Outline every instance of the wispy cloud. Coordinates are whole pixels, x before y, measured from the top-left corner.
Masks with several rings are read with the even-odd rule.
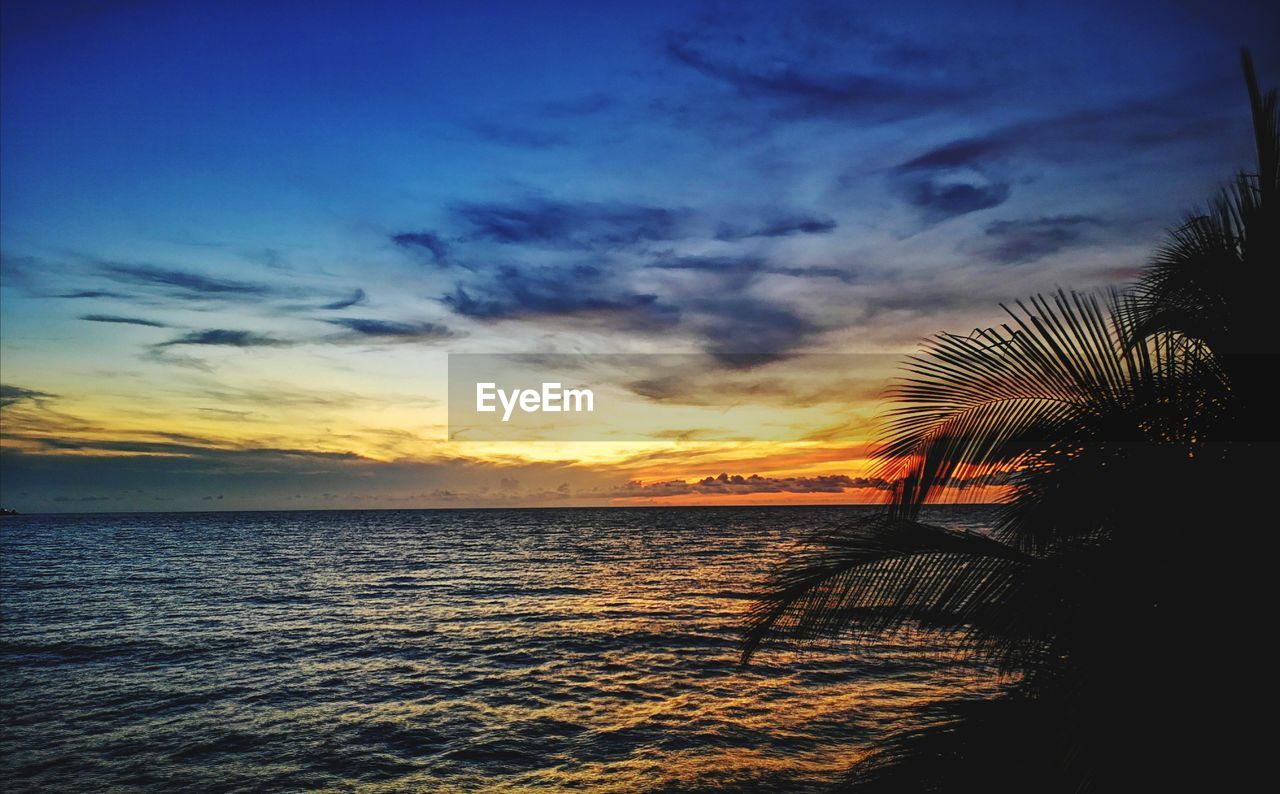
[[[429,256],[432,263],[437,264],[443,264],[447,261],[449,253],[449,246],[437,233],[430,231],[396,233],[391,238],[392,242],[400,247],[416,253],[424,253]]]
[[[1010,182],[970,163],[953,164],[948,157],[923,156],[904,163],[890,173],[890,184],[906,202],[918,209],[926,222],[935,223],[959,216],[995,207],[1008,200],[1012,192]]]
[[[700,46],[689,33],[672,33],[666,39],[664,51],[671,60],[732,89],[740,98],[774,103],[780,111],[792,115],[815,116],[843,116],[858,115],[877,118],[928,111],[930,101],[938,102],[948,95],[934,86],[912,84],[887,74],[845,71],[813,71],[805,68],[805,60],[798,51],[792,59],[777,51],[767,60],[755,51],[735,52],[719,49],[715,51]]]
[[[555,248],[583,248],[620,247],[645,242],[674,240],[686,236],[690,214],[687,210],[620,202],[560,201],[537,197],[530,197],[519,201],[461,203],[453,207],[453,217],[467,230],[471,239],[507,244],[533,245]]]
[[[397,341],[442,341],[453,337],[454,333],[444,325],[428,322],[401,322],[364,318],[339,318],[325,321],[331,324],[346,329],[352,336],[367,339],[379,339]]]
[[[350,297],[342,299],[322,305],[318,308],[325,310],[340,310],[367,303],[367,296],[365,291],[361,288],[357,288]]]
[[[1015,220],[994,221],[986,226],[984,232],[988,242],[981,247],[980,253],[1002,264],[1023,264],[1035,261],[1065,249],[1087,243],[1092,232],[1106,225],[1098,216],[1068,215]]]
[[[124,324],[158,328],[168,328],[168,324],[156,321],[133,317],[101,314],[87,314],[79,316],[81,320],[100,323],[117,324]]]
[[[209,329],[190,332],[161,343],[157,347],[188,346],[221,346],[242,348],[287,346],[292,342],[246,330]]]
[[[778,275],[799,278],[833,279],[850,284],[859,278],[860,272],[857,268],[847,267],[814,265],[808,266],[790,266],[773,264],[767,259],[756,256],[677,256],[659,258],[647,264],[648,268],[665,270],[702,272],[743,281],[762,275]]]
[[[730,241],[761,237],[766,238],[783,237],[801,234],[819,234],[828,233],[837,228],[838,224],[829,217],[813,215],[797,215],[769,220],[761,225],[752,227],[743,227],[725,223],[720,225],[715,235],[717,240]]]
[[[85,289],[53,294],[53,297],[68,299],[91,299],[102,298],[127,299],[131,297],[130,295],[116,291]]]
[[[482,320],[498,320],[544,316],[561,316],[585,314],[613,315],[621,328],[668,327],[679,318],[678,310],[659,301],[657,295],[628,291],[601,269],[590,265],[563,266],[503,266],[477,274],[465,284],[458,284],[453,292],[443,297],[443,302],[458,314]]]
[[[8,384],[0,384],[0,406],[5,407],[28,401],[37,402],[56,398],[56,395],[40,391]]]
[[[264,284],[206,276],[188,271],[154,266],[112,263],[103,263],[100,268],[101,273],[116,281],[147,287],[159,288],[178,297],[218,295],[265,295],[271,292]]]

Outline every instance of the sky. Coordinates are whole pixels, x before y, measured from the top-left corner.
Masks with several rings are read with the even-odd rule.
[[[1000,323],[1000,304],[1053,288],[1100,289],[1132,280],[1168,230],[1252,157],[1239,48],[1252,47],[1264,86],[1279,82],[1278,13],[1263,3],[749,3],[37,2],[3,4],[0,100],[0,503],[24,512],[66,511],[869,502],[883,495],[868,461],[891,367],[858,373],[805,365],[832,353],[891,363],[928,336]],[[612,355],[682,354],[680,372],[619,374],[615,387],[669,415],[671,425],[648,437],[611,441],[472,441],[450,436],[447,410],[449,353]],[[714,421],[737,432],[728,441],[699,433]]]

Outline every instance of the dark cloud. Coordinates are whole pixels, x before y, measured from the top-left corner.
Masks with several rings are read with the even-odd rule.
[[[767,103],[780,115],[796,117],[857,117],[882,119],[925,114],[965,93],[959,86],[941,84],[937,81],[913,83],[900,78],[901,70],[896,74],[827,69],[816,66],[811,56],[814,50],[792,44],[773,50],[708,41],[697,41],[693,33],[672,33],[665,40],[664,53],[672,61],[733,90],[737,98]]]
[[[986,225],[984,233],[988,243],[981,248],[981,254],[1003,264],[1021,264],[1031,262],[1065,249],[1087,242],[1092,231],[1104,225],[1101,219],[1092,216],[1078,215],[1044,217],[1031,219],[996,221]]]
[[[686,224],[690,214],[684,210],[618,202],[571,202],[529,197],[523,201],[468,203],[454,205],[453,212],[455,219],[469,230],[470,238],[504,244],[520,244],[559,248],[623,247],[645,242],[674,240],[687,236]]]
[[[322,305],[318,308],[326,310],[340,310],[367,303],[367,295],[363,289],[357,288],[350,297]]]
[[[400,233],[392,236],[392,240],[396,245],[417,253],[424,253],[430,256],[433,263],[443,265],[446,261],[449,253],[449,246],[439,235],[430,231]]]
[[[1039,163],[1103,162],[1148,154],[1161,147],[1205,138],[1219,132],[1224,122],[1205,108],[1216,106],[1212,100],[1222,89],[1217,83],[1185,87],[1156,99],[1128,100],[1104,107],[1085,109],[1009,123],[979,135],[972,135],[939,144],[900,163],[890,171],[890,182],[898,194],[921,211],[926,221],[933,222],[997,206],[1009,199],[1013,181],[1006,175],[1013,169]]]
[[[262,347],[277,347],[292,344],[287,341],[245,330],[209,329],[210,330],[193,331],[160,344],[159,347],[166,347],[183,345],[200,346],[225,346],[241,348]]]
[[[1096,162],[1146,153],[1158,147],[1203,138],[1218,131],[1222,121],[1205,113],[1204,85],[1185,89],[1157,100],[1126,101],[1109,107],[1081,110],[1007,124],[977,136],[970,136],[940,144],[899,164],[891,171],[891,182],[899,193],[931,222],[996,206],[1010,198],[1011,181],[1001,175],[1014,161],[1075,163],[1084,160]]]
[[[702,272],[712,274],[737,277],[753,275],[764,271],[768,267],[762,258],[750,256],[743,257],[727,256],[678,256],[661,258],[647,266],[651,268],[666,270]]]
[[[112,291],[98,290],[80,290],[76,291],[55,294],[51,297],[70,299],[116,298],[114,299],[127,299],[132,296],[126,294]]]
[[[627,391],[655,402],[699,406],[735,404],[776,405],[791,408],[808,407],[826,404],[846,405],[861,400],[874,400],[883,396],[885,373],[880,356],[857,354],[798,353],[777,364],[758,355],[725,356],[728,360],[739,359],[737,366],[708,367],[703,355],[658,356],[654,366],[646,369],[646,361],[638,359],[617,382]]]
[[[160,345],[154,345],[144,350],[140,355],[140,359],[169,367],[177,367],[211,373],[215,370],[210,363],[198,357],[173,353],[171,348]]]
[[[325,321],[331,324],[344,328],[356,336],[363,338],[405,341],[434,341],[450,338],[455,335],[445,326],[428,322],[407,323],[364,318],[342,318]]]
[[[729,224],[721,224],[716,233],[716,240],[731,241],[749,238],[762,237],[768,238],[789,236],[799,234],[817,234],[828,233],[834,230],[838,224],[830,218],[815,216],[793,216],[771,220],[757,227],[746,228]]]
[[[38,402],[49,399],[54,399],[57,395],[7,384],[0,384],[0,407],[6,407],[26,401]]]
[[[841,493],[845,491],[866,489],[885,490],[890,486],[887,481],[876,478],[852,477],[845,475],[821,475],[810,477],[791,477],[779,478],[754,475],[747,476],[723,474],[689,482],[677,480],[644,484],[635,480],[604,494],[610,497],[661,497],[693,494],[706,495],[740,495],[756,493]]]
[[[997,206],[1008,200],[1011,190],[1010,182],[991,176],[989,171],[966,159],[977,156],[982,147],[972,147],[967,144],[953,150],[935,151],[902,163],[890,173],[890,183],[898,194],[919,211],[926,222],[935,223],[954,217]]]
[[[784,358],[820,330],[818,326],[788,307],[757,298],[739,295],[731,295],[720,298],[693,301],[688,310],[696,314],[690,321],[704,337],[706,350],[723,366],[736,369],[749,368]]]
[[[1108,107],[1081,110],[1018,122],[994,129],[984,135],[968,137],[942,144],[902,164],[899,169],[980,166],[1002,157],[1021,156],[1050,160],[1072,160],[1083,155],[1094,157],[1127,154],[1181,141],[1206,137],[1219,131],[1220,121],[1204,113],[1200,86],[1155,100],[1127,101]]]
[[[98,267],[101,273],[112,280],[160,292],[170,297],[184,299],[259,299],[271,296],[275,291],[265,284],[213,277],[181,270],[145,265],[136,265],[105,262]]]
[[[479,274],[466,285],[458,284],[452,292],[441,300],[458,314],[482,320],[498,320],[544,316],[593,314],[612,316],[619,327],[632,329],[670,326],[680,317],[677,309],[660,302],[657,295],[630,292],[619,285],[599,268],[587,264],[563,267],[501,266]]]
[[[913,175],[900,181],[898,187],[904,198],[921,212],[926,221],[934,223],[958,216],[998,206],[1008,200],[1011,193],[1010,183],[1003,181],[989,181],[980,178],[975,181],[951,181],[931,175]]]
[[[984,160],[993,154],[1001,153],[1009,144],[1008,133],[1001,131],[984,138],[974,138],[957,140],[934,149],[900,164],[896,170],[907,172],[969,166]]]
[[[123,316],[99,314],[88,314],[79,316],[81,320],[93,322],[104,323],[125,324],[157,328],[165,328],[169,327],[167,324],[156,321],[139,318]]]
[[[803,277],[844,275],[846,271],[822,268],[775,268],[758,257],[709,257],[689,256],[659,260],[651,264],[652,268],[681,271],[704,275],[703,280],[713,282],[691,288],[679,304],[684,324],[704,338],[704,348],[723,366],[736,369],[752,367],[785,357],[822,328],[783,303],[747,294],[748,287],[761,273]]]
[[[656,401],[665,401],[677,397],[683,397],[691,390],[687,378],[679,375],[668,375],[659,377],[645,378],[634,380],[624,384],[629,391],[640,396]]]
[[[659,259],[647,266],[655,269],[702,272],[740,279],[744,279],[764,274],[803,278],[828,278],[850,283],[858,279],[859,273],[855,269],[831,266],[779,266],[770,264],[760,257],[704,256],[685,256]]]
[[[778,266],[767,268],[768,273],[799,278],[825,278],[837,280],[846,283],[854,283],[860,279],[861,275],[858,270],[846,267],[823,266],[784,267]]]

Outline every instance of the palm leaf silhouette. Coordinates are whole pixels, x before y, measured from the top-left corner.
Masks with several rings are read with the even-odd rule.
[[[862,791],[1029,790],[1093,791],[1230,780],[1231,772],[1209,761],[1191,768],[1168,759],[1235,749],[1241,738],[1209,704],[1192,711],[1168,697],[1193,674],[1209,677],[1225,692],[1243,664],[1202,638],[1250,632],[1264,576],[1243,560],[1237,543],[1206,543],[1205,531],[1225,520],[1216,498],[1259,494],[1274,466],[1274,447],[1253,442],[1276,440],[1268,369],[1258,354],[1270,345],[1268,305],[1275,298],[1277,181],[1276,94],[1260,92],[1248,54],[1244,58],[1259,159],[1257,174],[1242,174],[1209,208],[1174,231],[1134,291],[1101,296],[1062,291],[1005,307],[1007,322],[963,336],[939,334],[908,360],[891,396],[875,475],[893,484],[883,513],[813,537],[806,548],[781,564],[746,619],[743,663],[771,642],[847,637],[858,640],[906,629],[951,633],[1011,676],[1007,693],[991,701],[957,703],[919,728],[902,733],[856,767],[848,782]],[[990,535],[957,532],[921,523],[923,505],[945,500],[956,482],[976,480],[1009,485]],[[1182,727],[1186,712],[1217,725],[1213,738],[1196,735]]]

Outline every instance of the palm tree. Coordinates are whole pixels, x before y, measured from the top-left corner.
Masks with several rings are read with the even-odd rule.
[[[1241,543],[1206,535],[1229,517],[1220,500],[1258,485],[1263,458],[1232,443],[1260,404],[1238,385],[1255,346],[1236,317],[1241,289],[1225,276],[1180,274],[1169,251],[1230,218],[1230,239],[1215,250],[1234,251],[1242,271],[1276,264],[1256,259],[1274,239],[1274,182],[1242,176],[1231,194],[1234,209],[1177,230],[1136,293],[1103,298],[1063,292],[1007,307],[1008,323],[967,336],[939,335],[906,364],[906,375],[895,387],[877,474],[896,484],[883,514],[828,532],[781,566],[750,614],[742,659],[748,661],[765,640],[860,639],[908,629],[956,634],[971,651],[993,661],[1009,678],[1003,695],[987,702],[958,702],[920,729],[901,734],[854,769],[849,781],[861,791],[1093,791],[1225,783],[1235,772],[1222,758],[1247,744],[1246,722],[1227,720],[1255,683],[1236,648],[1255,628],[1259,568],[1242,559]],[[990,535],[957,532],[921,523],[921,508],[957,479],[1000,478],[1011,486]],[[1260,98],[1247,56],[1246,69],[1259,137],[1260,174],[1275,176],[1275,97]],[[1216,302],[1216,320],[1193,328],[1196,301]]]
[[[1275,350],[1270,338],[1273,308],[1271,304],[1280,281],[1280,137],[1277,133],[1277,96],[1274,90],[1263,94],[1259,88],[1251,56],[1246,50],[1241,56],[1251,107],[1257,166],[1255,173],[1241,171],[1205,208],[1187,218],[1181,227],[1172,231],[1133,293],[1142,316],[1138,333],[1169,328],[1207,343],[1232,379],[1242,410],[1249,411],[1248,425],[1252,439],[1279,441],[1275,412],[1270,410],[1269,366],[1275,362]]]

